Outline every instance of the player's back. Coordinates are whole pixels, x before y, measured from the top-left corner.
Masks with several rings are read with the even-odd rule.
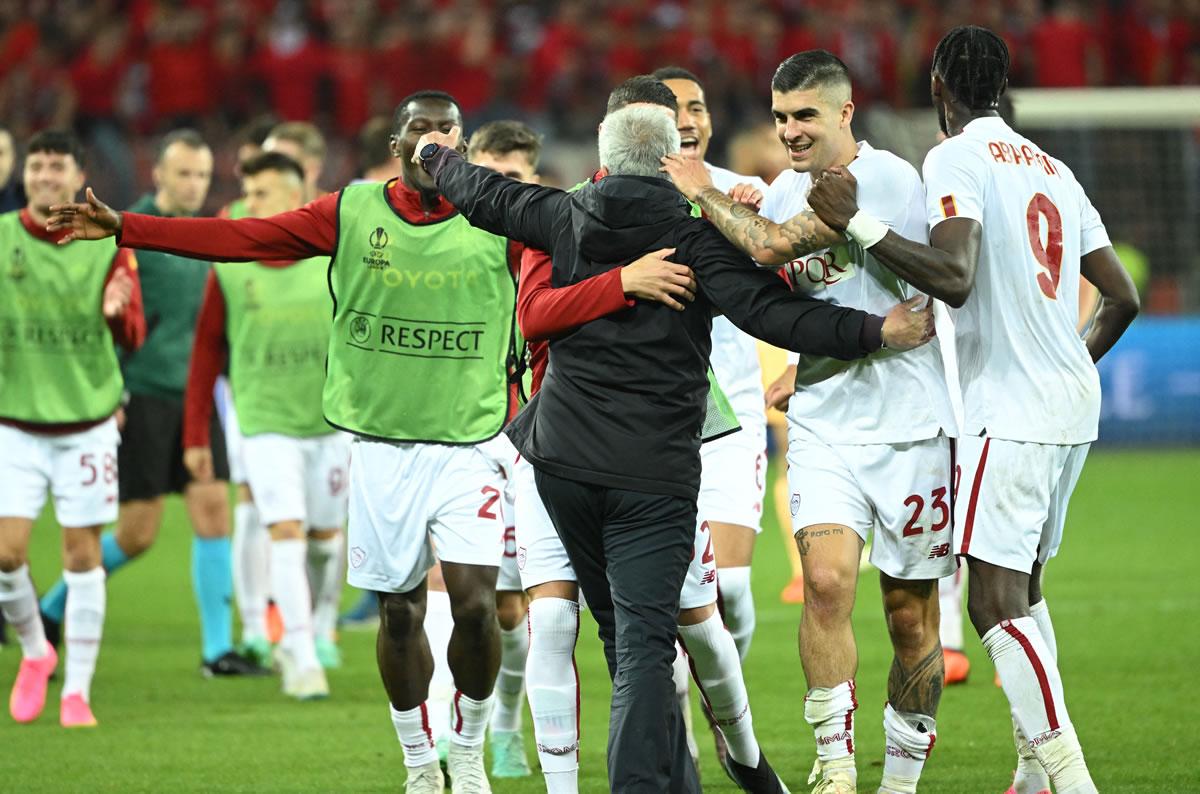
[[[963,307],[955,313],[956,342],[966,421],[963,434],[1045,443],[1079,444],[1096,438],[1100,397],[1098,374],[1076,329],[1081,256],[1109,244],[1102,222],[1070,170],[994,116],[973,120],[962,133],[938,145],[927,157],[924,167],[930,227],[950,217],[967,217],[981,222],[982,240],[974,286]]]

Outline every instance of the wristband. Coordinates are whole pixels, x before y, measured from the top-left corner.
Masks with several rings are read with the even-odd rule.
[[[846,228],[846,234],[865,249],[869,249],[885,237],[889,230],[885,224],[860,209],[851,219]]]

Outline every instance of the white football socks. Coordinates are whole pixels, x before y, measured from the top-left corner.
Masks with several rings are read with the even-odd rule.
[[[955,573],[941,578],[938,582],[940,617],[940,643],[945,648],[961,651],[964,647],[963,624],[963,586],[966,574],[966,567],[960,567]]]
[[[105,570],[99,566],[89,571],[78,573],[64,571],[63,578],[67,586],[67,595],[63,627],[66,648],[65,677],[62,698],[78,693],[86,701],[90,701],[90,688],[96,666],[100,645],[106,608]]]
[[[1051,789],[1050,779],[1020,728],[1014,712],[1013,719],[1013,735],[1018,757],[1013,786],[1016,794],[1037,794]],[[1045,600],[1030,607],[1030,614],[1034,619],[1052,657],[1057,659],[1056,640]]]
[[[231,542],[234,591],[241,621],[243,641],[265,640],[268,635],[266,616],[269,596],[270,578],[269,567],[271,538],[268,530],[261,524],[256,505],[252,502],[239,502],[234,509],[234,522]]]
[[[740,660],[744,660],[748,653],[756,623],[756,617],[751,586],[751,568],[747,566],[718,568],[718,585],[723,608],[724,623],[735,642]]]
[[[16,634],[21,645],[23,657],[29,659],[38,659],[47,655],[47,645],[35,590],[30,577],[28,566],[24,564],[12,572],[0,572],[0,607],[7,622]]]
[[[917,784],[924,764],[936,741],[936,727],[934,719],[927,715],[895,711],[889,702],[884,708],[885,756],[880,791],[889,794],[916,794]]]
[[[470,749],[481,749],[484,742],[485,735],[493,704],[493,695],[481,700],[475,700],[456,689],[452,703],[453,708],[451,722],[450,743]]]
[[[529,628],[527,618],[512,629],[500,629],[501,661],[494,691],[496,705],[491,721],[491,730],[513,732],[521,729],[525,687],[525,673],[526,661],[529,650]]]
[[[845,774],[857,781],[854,754],[854,713],[857,708],[854,680],[849,680],[830,688],[816,687],[809,690],[804,703],[805,719],[813,727],[820,773],[822,777],[828,777],[834,772]],[[810,778],[810,783],[819,782]]]
[[[389,704],[391,718],[403,751],[405,766],[411,768],[424,766],[431,763],[436,763],[438,759],[428,716],[427,704],[422,704],[415,708],[401,711]]]
[[[285,630],[280,645],[291,654],[299,670],[309,670],[321,667],[316,655],[313,628],[311,598],[305,568],[306,542],[301,539],[272,540],[270,566],[271,589]]]
[[[1033,616],[1003,621],[983,635],[983,644],[996,668],[1018,727],[1059,792],[1090,792],[1095,790],[1066,709],[1061,679],[1055,660]]]
[[[694,759],[699,758],[699,749],[695,738],[691,710],[691,700],[689,695],[690,669],[688,657],[686,651],[676,642],[677,653],[673,662],[672,675],[676,694],[684,724],[687,746],[690,756]]]
[[[696,625],[680,625],[678,630],[685,644],[704,697],[714,718],[726,741],[730,756],[739,763],[755,769],[760,761],[760,749],[753,730],[753,723],[737,647],[731,633],[727,631],[719,614],[714,612],[709,618]]]
[[[312,595],[313,625],[315,638],[331,641],[335,640],[338,612],[341,598],[343,577],[342,564],[344,549],[344,535],[340,533],[333,538],[323,539],[309,538],[307,550],[307,573]]]
[[[578,791],[579,709],[579,683],[574,661],[574,651],[579,628],[579,606],[577,602],[558,598],[539,598],[531,601],[528,613],[530,637],[526,666],[526,681],[538,756],[549,794],[574,794]]]
[[[450,733],[451,700],[455,692],[455,686],[448,662],[448,645],[454,626],[449,595],[444,591],[428,590],[424,625],[433,661],[433,670],[427,702],[428,717],[435,741],[448,737]]]

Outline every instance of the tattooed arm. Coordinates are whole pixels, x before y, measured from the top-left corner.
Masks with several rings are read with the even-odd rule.
[[[838,244],[846,239],[840,233],[833,230],[808,209],[782,223],[776,223],[763,217],[752,209],[736,202],[729,196],[710,186],[700,191],[695,198],[707,217],[725,237],[761,264],[773,266],[782,265],[798,257]]]

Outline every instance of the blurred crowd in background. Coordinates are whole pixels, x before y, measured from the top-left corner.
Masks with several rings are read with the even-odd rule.
[[[579,152],[590,146],[609,88],[628,76],[671,63],[690,68],[703,78],[714,122],[713,161],[726,164],[741,159],[741,170],[771,177],[787,162],[774,160],[768,109],[770,76],[783,57],[800,50],[823,46],[839,55],[853,72],[855,99],[869,137],[873,112],[887,121],[892,110],[929,107],[929,65],[934,44],[947,29],[966,22],[984,25],[1003,33],[1013,54],[1013,87],[1200,85],[1200,0],[839,0],[361,0],[0,0],[0,123],[19,143],[41,128],[72,126],[86,137],[94,180],[117,206],[134,200],[150,167],[157,135],[180,126],[196,127],[213,146],[218,161],[210,203],[214,209],[237,194],[237,148],[281,120],[313,121],[327,136],[328,153],[320,183],[325,189],[337,188],[362,172],[359,133],[370,119],[389,115],[400,97],[420,88],[440,88],[456,95],[466,113],[468,130],[487,120],[519,117],[547,135],[549,183],[574,182],[585,163],[554,155],[556,144]],[[1151,249],[1160,235],[1152,230],[1132,236]],[[916,132],[922,146],[932,145],[932,130]],[[1177,263],[1174,247],[1155,258]],[[901,152],[918,163],[923,151]]]

